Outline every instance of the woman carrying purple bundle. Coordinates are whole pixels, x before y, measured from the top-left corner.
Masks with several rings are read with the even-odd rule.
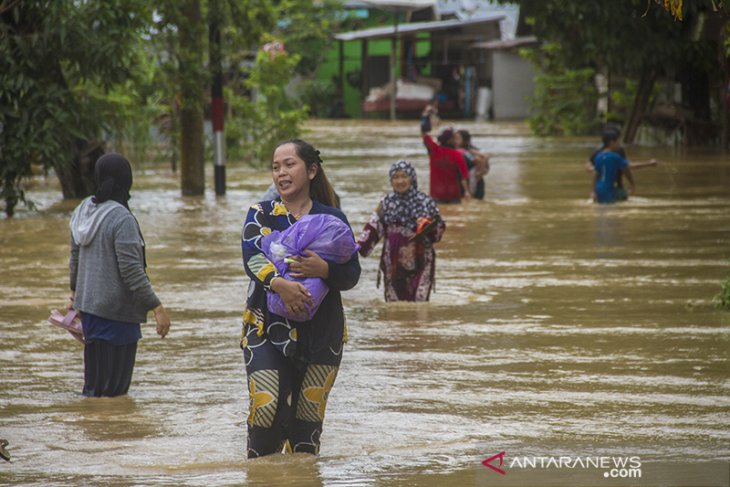
[[[439,242],[445,229],[445,224],[433,199],[417,189],[417,180],[415,170],[407,161],[401,160],[392,165],[389,175],[393,191],[383,198],[356,242],[360,245],[360,254],[364,257],[369,256],[380,239],[384,240],[380,263],[380,269],[384,277],[384,292],[386,301],[428,301],[435,281],[435,251],[432,243]]]
[[[336,377],[342,355],[345,332],[345,318],[340,292],[354,287],[359,279],[360,267],[356,251],[343,263],[326,260],[312,250],[304,250],[300,255],[290,256],[287,267],[289,277],[282,275],[263,250],[263,239],[276,231],[283,232],[293,226],[306,215],[332,215],[349,227],[346,216],[335,207],[336,197],[323,169],[319,152],[303,140],[295,139],[280,144],[274,152],[272,164],[273,179],[280,198],[253,205],[248,212],[242,234],[243,266],[251,280],[243,321],[242,346],[246,366],[250,403],[248,421],[248,457],[253,458],[283,451],[317,454],[328,396]],[[276,293],[290,314],[295,315],[305,312],[314,305],[310,291],[299,279],[320,278],[329,289],[312,318],[306,321],[296,321],[274,313],[268,308],[267,295]]]
[[[340,264],[348,262],[358,249],[349,225],[335,216],[327,214],[310,214],[302,217],[293,225],[283,231],[274,231],[261,239],[261,247],[267,259],[274,264],[281,277],[303,283],[307,289],[309,301],[305,303],[305,309],[295,313],[291,312],[284,300],[276,293],[267,293],[267,304],[270,312],[295,321],[308,321],[312,319],[329,290],[323,279],[319,277],[294,277],[298,273],[290,271],[289,265],[298,263],[296,257],[306,255],[307,251],[313,252],[325,261]]]

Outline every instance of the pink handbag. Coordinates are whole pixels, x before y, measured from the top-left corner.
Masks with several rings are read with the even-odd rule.
[[[49,323],[53,325],[67,330],[75,339],[81,343],[84,343],[83,331],[80,317],[77,311],[73,310],[68,311],[66,315],[62,314],[60,311],[53,309],[48,319]]]

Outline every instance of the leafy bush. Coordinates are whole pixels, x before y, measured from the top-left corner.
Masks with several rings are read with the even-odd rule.
[[[0,21],[0,155],[0,199],[8,216],[12,216],[16,206],[21,202],[32,208],[32,202],[27,201],[22,182],[33,174],[33,166],[56,172],[65,198],[78,198],[93,192],[93,163],[110,134],[120,127],[133,128],[126,119],[132,117],[140,118],[139,108],[146,100],[139,97],[136,91],[128,92],[144,70],[142,37],[152,20],[152,10],[144,0],[127,0],[123,2],[95,2],[27,0],[23,2],[2,2]]]
[[[629,116],[637,91],[637,82],[632,80],[625,80],[622,89],[614,87],[610,92],[611,104],[611,111],[606,113],[606,122],[610,122],[623,124]]]
[[[560,48],[555,44],[546,44],[540,48],[521,51],[522,56],[532,62],[541,73],[535,77],[535,89],[532,101],[533,114],[529,117],[528,122],[533,132],[539,135],[579,135],[595,133],[599,125],[596,109],[598,93],[593,80],[595,72],[592,68],[568,69],[563,61]]]
[[[316,79],[303,82],[300,96],[303,103],[310,107],[310,113],[312,117],[325,118],[330,116],[332,109],[332,105],[335,98],[336,89],[332,82]]]
[[[721,285],[721,289],[720,293],[715,296],[715,301],[718,308],[724,309],[730,311],[730,273],[725,281]]]
[[[289,54],[284,51],[267,51],[263,49],[258,52],[256,61],[244,83],[244,87],[254,93],[252,98],[228,89],[226,96],[231,104],[232,112],[226,135],[227,151],[232,158],[240,158],[253,165],[260,165],[269,160],[277,143],[284,140],[298,136],[300,132],[300,124],[307,116],[309,108],[305,105],[298,107],[286,96],[285,88],[292,77],[300,57],[295,54]]]

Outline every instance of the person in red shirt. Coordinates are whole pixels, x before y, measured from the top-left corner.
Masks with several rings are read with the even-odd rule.
[[[423,140],[429,155],[430,179],[430,196],[439,203],[459,203],[463,199],[470,199],[468,188],[468,170],[462,152],[454,147],[455,131],[450,127],[445,128],[438,137],[438,144],[430,134],[431,129],[430,114],[427,107],[422,116],[421,125]]]

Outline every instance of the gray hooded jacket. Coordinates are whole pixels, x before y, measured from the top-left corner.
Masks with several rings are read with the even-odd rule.
[[[133,323],[146,323],[148,312],[161,303],[155,294],[144,268],[144,245],[137,222],[129,210],[119,203],[110,200],[96,205],[89,196],[73,212],[71,222],[70,288],[75,294],[74,309],[104,318]]]

